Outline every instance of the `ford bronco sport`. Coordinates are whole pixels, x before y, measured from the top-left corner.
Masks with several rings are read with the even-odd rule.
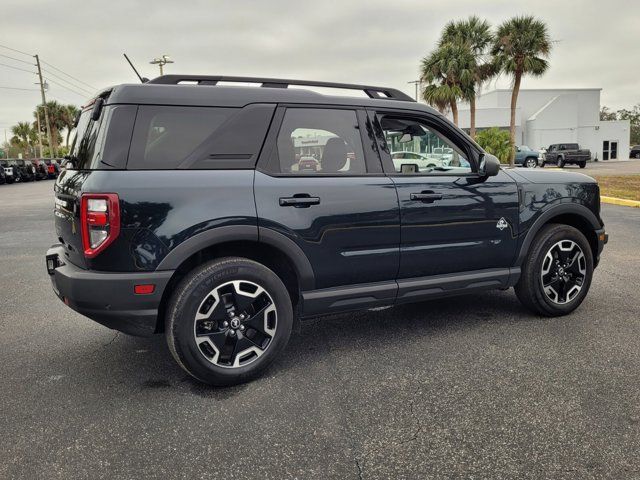
[[[577,173],[506,169],[441,114],[394,89],[358,85],[257,78],[165,75],[139,85],[120,85],[103,91],[83,109],[70,157],[55,184],[55,224],[59,242],[47,251],[46,262],[55,293],[72,309],[111,328],[137,335],[164,333],[175,360],[193,377],[216,386],[244,382],[258,375],[285,347],[296,318],[421,301],[433,298],[512,287],[523,304],[538,315],[558,316],[573,312],[585,298],[607,236],[600,215],[599,185],[591,178]],[[438,160],[431,163],[392,159],[392,152],[407,151]],[[314,87],[348,89],[352,95],[330,96],[312,91]],[[313,169],[305,166],[309,157],[318,160]],[[253,83],[257,86],[233,86],[234,82]]]

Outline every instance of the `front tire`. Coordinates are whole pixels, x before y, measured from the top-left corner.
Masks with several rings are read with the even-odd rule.
[[[565,162],[563,158],[561,157],[557,160],[557,164],[558,168],[564,168],[565,164]]]
[[[582,169],[586,167],[586,162],[581,162],[578,165],[580,166],[578,167]]]
[[[277,356],[287,344],[293,325],[293,312],[291,299],[284,284],[276,274],[265,266],[246,258],[230,257],[209,262],[195,269],[185,276],[173,293],[167,310],[165,331],[168,345],[173,357],[184,370],[195,378],[210,385],[223,386],[244,383],[258,376]]]
[[[593,255],[588,241],[580,231],[573,227],[561,224],[548,224],[535,237],[522,267],[521,277],[515,287],[516,294],[521,303],[533,312],[545,316],[554,317],[568,314],[575,310],[583,301],[589,289],[593,273]]]
[[[532,157],[528,157],[525,162],[525,166],[528,168],[536,168],[538,165],[537,159],[536,159]]]

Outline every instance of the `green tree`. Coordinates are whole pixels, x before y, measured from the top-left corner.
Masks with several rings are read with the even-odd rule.
[[[512,151],[513,151],[513,144],[511,140],[510,133],[506,130],[502,130],[496,127],[493,127],[479,132],[476,137],[477,142],[486,152],[496,156],[500,161],[502,163],[509,163]]]
[[[618,111],[617,116],[619,120],[630,120],[630,139],[631,145],[636,145],[640,144],[640,104],[636,104],[631,110],[623,109]]]
[[[469,66],[472,77],[472,84],[464,86],[465,98],[470,104],[470,136],[475,139],[476,131],[476,97],[482,85],[496,74],[496,69],[488,57],[488,50],[492,45],[493,37],[489,23],[476,16],[471,16],[467,20],[453,21],[446,24],[441,36],[440,45],[448,44],[459,44],[465,47],[474,59]]]
[[[13,135],[11,139],[11,144],[19,148],[24,153],[25,157],[29,157],[31,153],[32,141],[33,135],[33,130],[29,122],[19,122],[10,129]]]
[[[64,120],[66,107],[54,100],[46,103],[50,127],[51,129],[52,146],[55,157],[57,149],[61,142],[62,138],[60,133],[65,127],[65,122]],[[43,105],[38,105],[34,114],[34,118],[37,118],[38,114],[40,115],[40,123],[44,141],[48,143],[46,135],[46,125]]]
[[[515,145],[515,128],[517,100],[523,75],[542,76],[547,70],[549,65],[547,59],[552,47],[546,24],[532,16],[517,16],[502,23],[497,29],[492,50],[494,58],[494,64],[497,70],[513,77],[513,87],[511,101],[510,136],[512,145]],[[516,152],[512,149],[509,161],[513,167]]]
[[[442,43],[430,54],[421,61],[421,78],[427,84],[423,91],[423,99],[443,112],[447,107],[451,109],[454,123],[458,125],[458,116],[457,101],[468,98],[474,83],[474,72],[475,58],[471,51],[464,45],[460,43]]]

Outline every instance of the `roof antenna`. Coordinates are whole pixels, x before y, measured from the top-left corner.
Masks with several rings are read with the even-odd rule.
[[[149,79],[145,77],[141,77],[140,75],[129,58],[126,54],[127,53],[123,53],[124,56],[126,60],[127,60],[131,67],[142,83],[145,83],[149,81]]]

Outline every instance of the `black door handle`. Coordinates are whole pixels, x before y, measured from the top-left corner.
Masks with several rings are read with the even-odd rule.
[[[307,208],[311,206],[320,204],[320,197],[312,197],[305,194],[305,196],[300,195],[300,196],[287,197],[283,197],[279,198],[279,205],[283,207],[292,206],[298,208]]]
[[[425,203],[432,203],[435,201],[440,200],[444,197],[441,193],[427,192],[423,192],[419,193],[410,193],[410,199],[413,200],[421,201]]]

